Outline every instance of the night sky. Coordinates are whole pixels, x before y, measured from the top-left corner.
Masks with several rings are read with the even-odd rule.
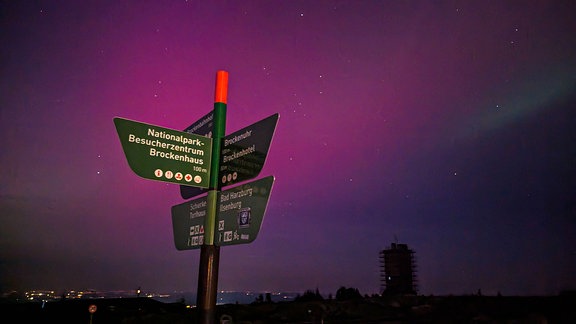
[[[303,292],[311,288],[332,295],[341,286],[358,288],[362,294],[380,293],[379,251],[398,241],[415,250],[420,294],[463,294],[546,295],[576,288],[576,21],[575,1],[79,1],[0,1],[0,13],[0,291],[42,289],[144,290],[161,292],[196,291],[200,251],[175,249],[170,208],[183,202],[178,185],[141,178],[129,168],[112,118],[121,117],[181,131],[213,109],[216,72],[221,69],[229,73],[226,131],[227,135],[278,112],[280,116],[264,168],[257,178],[276,177],[259,237],[253,243],[221,247],[218,290],[285,291]]]

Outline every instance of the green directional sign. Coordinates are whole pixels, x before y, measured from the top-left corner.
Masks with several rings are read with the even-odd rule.
[[[130,168],[138,175],[144,178],[154,180],[204,188],[209,187],[209,174],[211,159],[212,142],[211,138],[130,120],[116,117],[114,123]]]
[[[221,186],[225,186],[251,179],[255,177],[259,174],[263,167],[277,123],[279,116],[277,113],[269,117],[229,135],[225,137],[220,158],[220,170],[219,174]]]
[[[216,214],[216,232],[215,245],[221,246],[251,243],[255,240],[261,227],[274,180],[273,175],[217,193],[218,204]],[[206,196],[181,204],[172,207],[172,216],[175,246],[179,250],[183,250],[200,248],[204,241],[204,222],[206,215],[207,198]]]
[[[215,245],[221,246],[250,243],[255,240],[260,230],[274,180],[274,176],[270,176],[221,192],[218,198],[219,205],[217,212],[217,231],[215,241]]]
[[[218,175],[220,186],[228,186],[237,183],[255,178],[263,168],[276,127],[280,115],[277,113],[235,132],[225,137],[222,141]],[[204,192],[200,189],[187,186],[180,186],[181,196],[185,199],[191,198]],[[197,128],[199,129],[209,121],[210,113],[196,123],[186,129],[189,131]]]
[[[210,111],[210,112],[188,127],[183,131],[192,134],[196,134],[208,137],[212,137],[212,133],[214,121],[214,111]]]
[[[174,242],[177,249],[180,250],[196,249],[201,247],[204,242],[204,226],[207,209],[207,198],[206,196],[181,204],[171,207],[174,238]]]

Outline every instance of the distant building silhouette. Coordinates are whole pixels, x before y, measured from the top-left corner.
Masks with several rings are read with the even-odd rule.
[[[385,249],[379,252],[380,269],[381,293],[385,295],[396,295],[417,294],[417,288],[416,267],[414,255],[414,251],[408,248],[407,244],[392,243],[390,248]]]

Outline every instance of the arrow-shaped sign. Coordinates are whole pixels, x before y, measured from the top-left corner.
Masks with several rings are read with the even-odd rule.
[[[115,116],[114,121],[126,158],[131,169],[138,175],[147,179],[180,184],[197,187],[207,188],[209,184],[209,176],[211,159],[212,139],[207,137],[134,121]]]
[[[207,114],[191,125],[183,131],[188,133],[200,135],[212,138],[212,132],[214,121],[214,111],[212,110]]]
[[[259,174],[263,167],[279,117],[277,113],[268,117],[229,135],[224,138],[221,147],[219,174],[220,186],[227,186],[254,178]],[[205,190],[187,186],[180,186],[181,196],[185,199],[189,199],[205,192]],[[195,126],[200,125],[200,121],[207,119],[210,113],[186,129],[191,129]]]
[[[260,230],[274,180],[273,175],[229,189],[218,193],[218,205],[216,215],[216,232],[215,245],[222,246],[227,245],[246,244],[255,240]],[[204,221],[206,216],[207,196],[181,204],[172,207],[172,216],[175,246],[179,250],[184,250],[200,248],[204,241]]]

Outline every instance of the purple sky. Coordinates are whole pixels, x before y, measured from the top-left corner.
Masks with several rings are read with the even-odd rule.
[[[175,250],[170,207],[183,203],[178,185],[142,179],[130,170],[113,123],[115,116],[182,130],[213,109],[215,75],[218,70],[229,71],[227,135],[278,112],[281,116],[260,178],[273,174],[276,179],[260,235],[253,243],[221,248],[219,290],[296,291],[314,289],[333,294],[341,286],[358,288],[363,295],[380,292],[378,252],[394,242],[405,243],[416,252],[420,294],[469,294],[481,289],[484,294],[523,295],[555,294],[564,289],[576,289],[576,34],[575,1],[173,1],[0,1],[0,134],[3,144],[0,156],[0,291],[35,289],[133,289],[139,286],[145,291],[196,290],[200,252]]]

